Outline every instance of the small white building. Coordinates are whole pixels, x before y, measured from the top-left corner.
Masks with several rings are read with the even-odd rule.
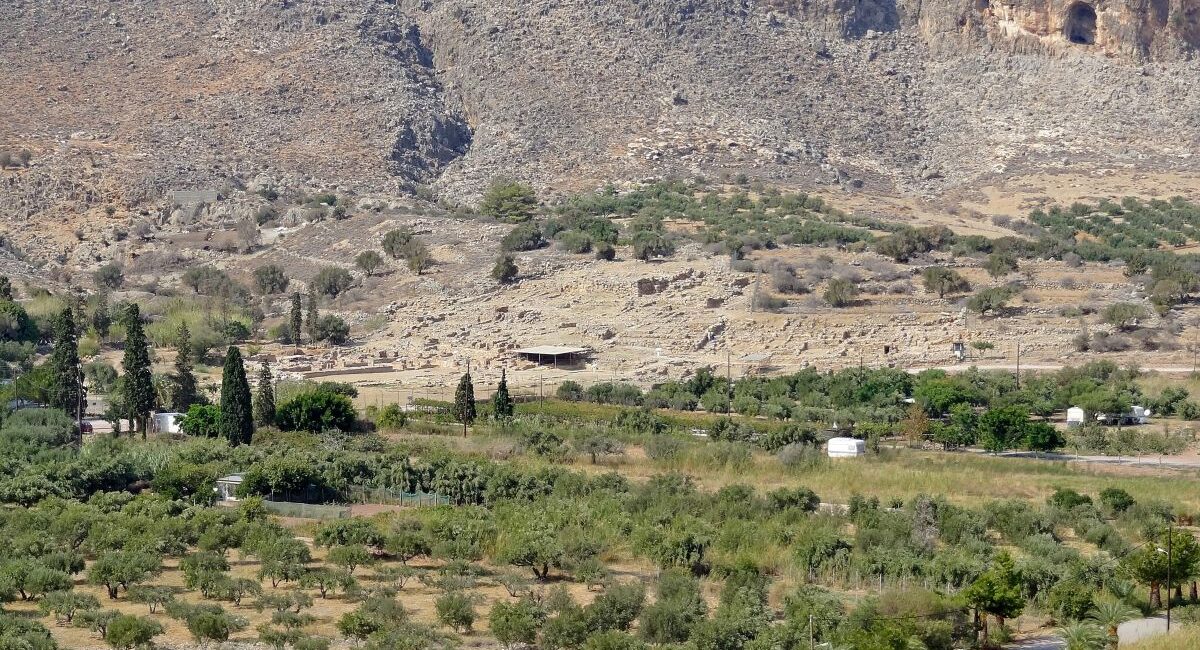
[[[1067,409],[1066,425],[1070,427],[1082,426],[1085,420],[1085,410],[1079,407],[1071,407]]]
[[[865,455],[866,451],[865,446],[865,441],[860,439],[844,437],[836,437],[829,440],[827,444],[827,455],[832,458],[855,457]]]
[[[244,480],[244,474],[238,473],[222,477],[217,479],[215,491],[217,492],[218,500],[228,502],[235,502],[240,500],[236,493],[238,489]]]
[[[183,433],[179,423],[184,414],[176,412],[159,412],[153,414],[150,424],[150,430],[161,433],[176,434]]]

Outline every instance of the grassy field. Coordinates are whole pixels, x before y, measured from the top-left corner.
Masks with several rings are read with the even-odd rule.
[[[1069,488],[1090,495],[1108,487],[1121,487],[1140,500],[1159,500],[1177,503],[1185,511],[1200,512],[1200,471],[1118,467],[1072,462],[984,456],[963,452],[944,452],[886,448],[881,454],[852,459],[818,459],[798,467],[787,467],[773,455],[755,451],[748,462],[720,463],[721,459],[705,453],[706,445],[699,443],[688,445],[679,458],[668,461],[651,461],[642,445],[627,445],[624,454],[592,464],[582,457],[568,461],[573,468],[591,472],[616,471],[636,481],[667,471],[676,471],[693,476],[701,488],[714,491],[726,485],[742,483],[763,491],[784,487],[804,486],[816,492],[825,502],[844,503],[855,493],[887,500],[894,498],[907,500],[916,495],[944,495],[950,502],[965,506],[978,506],[995,499],[1012,498],[1041,502],[1058,488]],[[400,434],[391,437],[418,445],[443,444],[456,450],[496,458],[510,456],[514,443],[500,436],[490,435],[461,438]]]

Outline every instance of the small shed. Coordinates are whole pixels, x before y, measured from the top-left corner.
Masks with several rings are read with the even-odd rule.
[[[244,480],[244,474],[240,473],[225,476],[217,479],[215,490],[220,501],[231,502],[239,501],[237,494],[238,489]]]
[[[176,412],[158,412],[153,414],[150,426],[152,430],[160,433],[177,434],[181,433],[182,431],[179,423],[184,414]]]
[[[952,342],[951,351],[957,361],[960,362],[966,358],[967,353],[965,343],[962,341],[955,341],[957,342]]]
[[[1085,410],[1079,407],[1071,407],[1067,409],[1066,423],[1070,427],[1082,426],[1085,420]]]
[[[864,440],[846,437],[836,437],[829,440],[827,444],[827,450],[828,456],[832,458],[851,457],[864,456],[866,452]]]

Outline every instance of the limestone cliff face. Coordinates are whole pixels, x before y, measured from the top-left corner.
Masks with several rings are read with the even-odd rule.
[[[922,33],[936,50],[939,39],[956,32],[969,37],[966,42],[982,36],[997,46],[1018,49],[1039,49],[1050,54],[1066,52],[1069,48],[1079,48],[1104,55],[1149,60],[1170,60],[1190,56],[1200,42],[1200,0],[1020,0],[1016,1],[974,0],[956,3],[920,2],[918,24]]]

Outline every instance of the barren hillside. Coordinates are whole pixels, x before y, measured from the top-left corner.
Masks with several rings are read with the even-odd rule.
[[[1200,102],[1195,82],[1196,2],[943,3],[648,0],[619,2],[322,0],[301,3],[255,0],[116,1],[98,4],[14,1],[0,7],[4,24],[0,151],[30,151],[30,167],[0,172],[0,205],[9,220],[79,214],[100,207],[156,210],[177,190],[235,191],[267,185],[313,189],[345,187],[364,193],[402,193],[427,183],[451,201],[469,201],[497,174],[529,179],[549,192],[653,175],[735,172],[811,185],[833,183],[878,193],[930,193],[1039,170],[1083,174],[1099,169],[1192,170]]]

